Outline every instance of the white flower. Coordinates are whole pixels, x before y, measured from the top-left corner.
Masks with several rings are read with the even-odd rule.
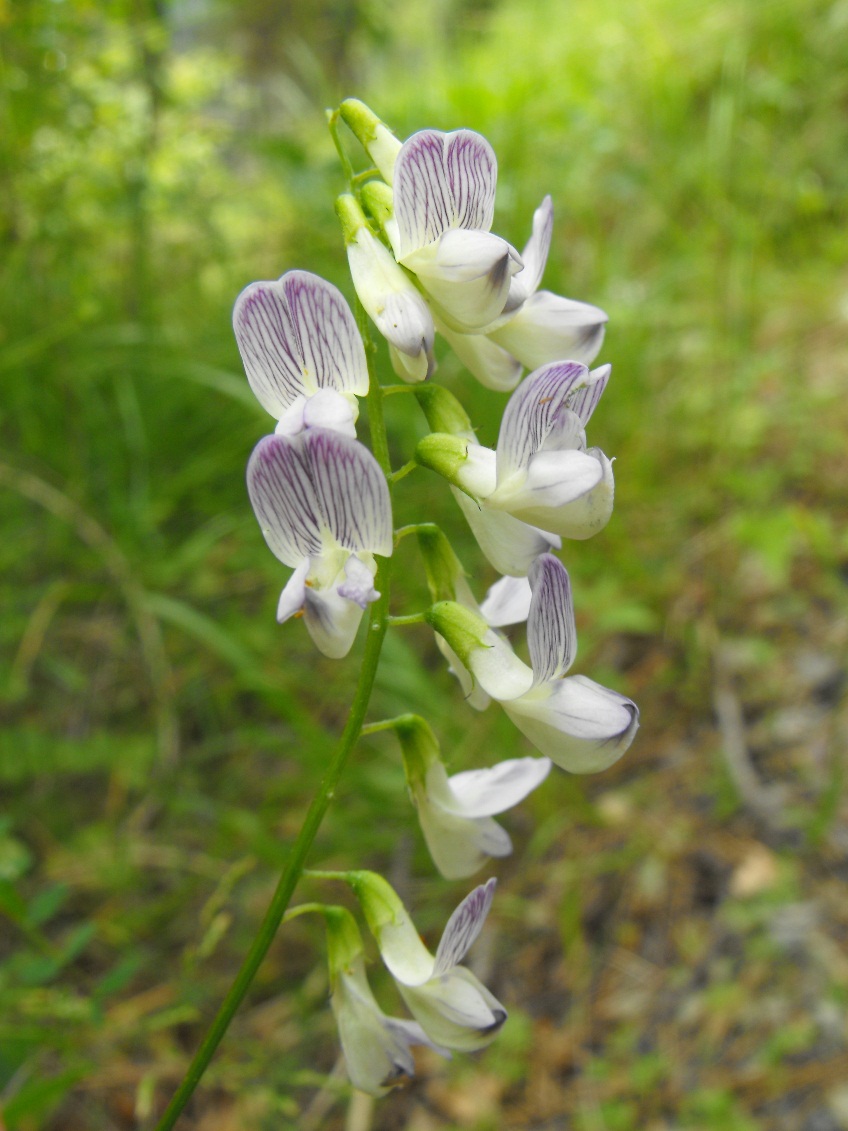
[[[354,286],[361,303],[381,333],[389,341],[393,366],[401,378],[410,382],[424,380],[434,371],[433,346],[435,331],[432,316],[424,299],[413,283],[395,261],[390,252],[372,232],[356,199],[350,195],[343,195],[336,201],[336,209],[343,226],[349,265]]]
[[[331,428],[354,438],[358,406],[356,398],[368,393],[368,372],[363,346],[352,314],[343,296],[333,285],[316,275],[303,271],[289,271],[278,280],[252,283],[238,296],[233,313],[234,330],[250,386],[262,406],[278,421],[277,431],[291,435],[310,427]]]
[[[361,937],[353,917],[342,907],[323,907],[327,933],[332,1006],[351,1083],[360,1090],[375,1096],[385,1095],[390,1089],[405,1082],[414,1075],[414,1062],[409,1048],[414,1045],[425,1045],[448,1057],[450,1053],[434,1044],[416,1022],[387,1016],[380,1008],[367,981]]]
[[[444,931],[435,956],[426,949],[398,896],[383,878],[371,872],[353,872],[346,875],[357,895],[384,962],[392,975],[406,1004],[429,1038],[441,1047],[459,1051],[471,1051],[485,1047],[493,1040],[508,1015],[505,1008],[468,969],[459,964],[480,932],[491,905],[496,881],[492,879],[472,891],[453,912]]]
[[[364,446],[340,433],[312,428],[295,436],[274,435],[263,438],[253,451],[247,470],[248,493],[267,543],[277,558],[295,570],[280,597],[277,618],[280,623],[302,612],[306,626],[319,650],[330,658],[341,658],[350,651],[364,608],[380,596],[372,585],[377,566],[373,555],[390,556],[392,549],[391,508],[386,480],[376,460]]]
[[[465,333],[478,333],[488,328],[507,309],[517,308],[526,294],[515,277],[524,264],[514,247],[491,232],[498,165],[492,148],[482,136],[466,129],[447,134],[428,129],[411,136],[402,146],[393,167],[394,217],[384,225],[399,263],[414,273],[434,304],[441,322],[451,329]]]
[[[436,324],[464,365],[487,387],[501,391],[515,388],[523,366],[531,370],[563,358],[589,365],[597,356],[603,341],[607,315],[598,307],[548,292],[538,290],[547,260],[552,235],[553,211],[551,197],[547,195],[534,214],[531,237],[520,255],[525,267],[517,278],[526,293],[525,301],[514,310],[505,312],[486,335],[462,335],[441,324]]]
[[[538,750],[564,769],[577,774],[603,770],[621,757],[634,739],[639,717],[638,707],[629,699],[581,675],[564,677],[576,656],[576,633],[570,585],[566,570],[555,556],[545,553],[533,565],[529,577],[533,595],[527,625],[531,667],[521,661],[504,638],[490,628],[483,619],[451,602],[433,606],[427,617],[432,626],[445,637],[475,679],[492,698],[500,701],[507,714]]]
[[[429,725],[418,716],[403,716],[394,726],[402,747],[407,780],[425,840],[433,860],[442,875],[448,879],[466,878],[478,871],[489,857],[503,857],[513,852],[509,834],[491,817],[515,806],[543,781],[552,766],[547,758],[525,758],[505,761],[491,768],[465,771],[449,777],[440,758],[438,743]]]
[[[586,449],[585,427],[609,379],[609,365],[591,371],[578,362],[554,362],[529,375],[513,394],[505,409],[495,452],[461,436],[433,433],[418,442],[416,460],[444,475],[451,482],[457,500],[484,554],[500,573],[518,576],[526,574],[536,556],[557,545],[559,536],[585,540],[604,527],[613,511],[614,486],[611,461],[597,448]]]

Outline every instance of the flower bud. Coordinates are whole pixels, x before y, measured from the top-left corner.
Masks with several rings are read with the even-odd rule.
[[[416,381],[427,379],[433,368],[433,346],[435,330],[429,308],[418,290],[370,228],[360,205],[352,195],[346,193],[337,199],[336,210],[342,225],[353,283],[360,301],[380,332],[395,349],[406,356],[401,375],[405,380]]]
[[[357,99],[345,99],[339,109],[342,118],[363,146],[387,182],[392,185],[394,166],[402,144],[391,131],[373,112],[366,104]]]

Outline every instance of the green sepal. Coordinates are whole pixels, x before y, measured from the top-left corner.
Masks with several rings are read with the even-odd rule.
[[[373,180],[363,186],[361,192],[361,199],[365,208],[380,228],[385,229],[386,222],[393,218],[393,191],[388,185],[381,181]]]
[[[416,785],[424,785],[429,767],[440,760],[440,750],[438,740],[428,723],[420,716],[409,714],[399,718],[394,726],[401,746],[407,782],[413,793]]]
[[[458,399],[448,390],[442,386],[434,384],[423,384],[415,387],[413,391],[424,413],[431,431],[460,436],[470,439],[476,439],[471,421]]]
[[[349,972],[355,961],[364,954],[364,950],[360,931],[352,914],[345,908],[338,906],[327,906],[322,909],[326,927],[328,962],[331,981],[335,983],[340,973]]]
[[[403,903],[389,883],[380,874],[364,870],[345,872],[346,882],[351,886],[359,902],[370,929],[378,940],[383,927],[398,925],[407,918]]]
[[[443,637],[465,666],[470,667],[469,659],[472,652],[482,647],[488,647],[484,638],[492,631],[484,618],[454,601],[442,601],[432,605],[425,615],[427,622]]]
[[[444,533],[435,524],[426,524],[418,530],[417,535],[420,549],[424,563],[427,582],[432,602],[456,599],[456,581],[464,575],[463,567]]]
[[[466,462],[469,440],[446,433],[434,432],[422,438],[416,446],[415,457],[417,463],[434,471],[441,475],[454,485],[459,486],[458,479],[459,468]]]
[[[356,241],[357,234],[361,228],[368,225],[367,219],[359,203],[352,194],[341,194],[335,202],[335,210],[341,224],[346,246]]]
[[[342,119],[362,145],[367,149],[369,144],[377,138],[378,127],[388,128],[365,103],[358,99],[348,98],[339,105],[339,113]]]

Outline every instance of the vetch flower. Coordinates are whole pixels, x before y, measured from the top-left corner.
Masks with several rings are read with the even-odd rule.
[[[345,875],[357,895],[384,962],[392,975],[408,1008],[430,1039],[441,1047],[458,1051],[473,1051],[484,1047],[492,1041],[507,1018],[506,1009],[468,969],[459,964],[478,935],[490,908],[496,884],[494,878],[474,889],[451,914],[434,957],[425,947],[399,898],[387,882],[373,872],[350,872]]]
[[[430,434],[418,443],[415,459],[446,477],[466,498],[455,495],[485,554],[502,574],[519,574],[529,568],[524,546],[510,541],[510,527],[504,527],[503,514],[553,535],[585,540],[604,527],[612,514],[614,487],[611,461],[597,448],[586,449],[585,427],[606,385],[611,367],[605,366],[591,372],[582,363],[563,361],[547,365],[528,376],[511,397],[503,415],[496,452],[456,435]]]
[[[360,301],[380,332],[389,342],[393,366],[400,377],[409,382],[425,380],[434,371],[433,348],[435,331],[432,316],[426,302],[413,283],[398,265],[388,250],[373,233],[356,198],[348,193],[337,198],[336,210],[342,224],[353,283]]]
[[[238,297],[233,314],[233,326],[249,383],[260,404],[278,421],[277,432],[293,434],[310,427],[330,428],[354,437],[358,408],[357,397],[367,395],[369,382],[365,354],[353,315],[339,290],[321,277],[305,271],[289,271],[278,280],[251,283]]]
[[[545,364],[565,358],[589,365],[595,358],[602,345],[608,315],[598,307],[539,289],[550,247],[553,219],[551,196],[547,196],[534,214],[531,237],[521,253],[524,269],[518,277],[527,297],[521,305],[504,313],[485,335],[463,335],[437,324],[458,357],[474,376],[487,387],[501,391],[515,388],[523,367],[533,370]]]
[[[519,803],[542,782],[549,773],[551,762],[546,758],[527,758],[504,761],[493,767],[460,772],[449,777],[440,756],[438,743],[429,725],[418,716],[410,715],[398,719],[394,727],[402,748],[407,781],[423,834],[434,863],[446,879],[466,878],[480,869],[488,857],[502,857],[512,853],[512,842],[507,832],[492,818]]]
[[[486,508],[485,504],[469,494],[467,488],[458,486],[461,469],[475,453],[483,453],[483,459],[489,450],[479,446],[469,418],[456,398],[448,390],[434,384],[415,389],[416,395],[433,433],[421,441],[416,450],[416,460],[448,479],[453,494],[485,556],[499,573],[519,578],[525,577],[534,560],[542,553],[562,547],[560,537],[525,522],[504,511]],[[491,480],[481,484],[485,491],[495,490],[496,478],[492,473]],[[502,625],[516,622],[501,619]]]
[[[410,137],[400,149],[393,170],[394,218],[385,225],[399,263],[414,273],[434,304],[441,322],[451,329],[466,333],[481,333],[506,310],[518,307],[526,294],[515,276],[524,268],[520,255],[511,245],[491,232],[498,164],[490,144],[480,135],[466,129],[447,134],[427,129]]]
[[[390,556],[392,551],[391,507],[386,479],[372,454],[360,443],[336,432],[312,428],[293,437],[278,435],[264,437],[256,446],[248,464],[247,477],[249,495],[265,539],[275,556],[295,571],[281,594],[276,617],[280,623],[301,613],[315,645],[329,658],[341,658],[350,651],[364,608],[380,596],[372,585],[377,566],[373,555]]]
[[[531,667],[521,661],[504,638],[491,629],[485,621],[452,601],[431,607],[427,618],[436,631],[442,634],[474,677],[491,697],[499,701],[510,718],[542,754],[570,773],[602,771],[620,758],[628,748],[638,728],[639,710],[630,699],[585,677],[565,675],[576,656],[576,634],[570,584],[565,568],[554,555],[544,554],[534,564],[529,575],[533,595],[527,625]]]
[[[450,1053],[434,1044],[416,1022],[387,1016],[378,1005],[367,979],[361,935],[352,915],[344,907],[322,907],[326,926],[332,1007],[336,1020],[351,1083],[357,1088],[373,1096],[381,1096],[414,1076],[414,1062],[410,1049],[413,1045],[425,1045],[450,1058]]]

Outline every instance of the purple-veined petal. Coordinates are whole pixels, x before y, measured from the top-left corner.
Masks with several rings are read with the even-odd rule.
[[[436,324],[439,331],[446,339],[460,361],[484,387],[497,391],[508,392],[515,388],[521,376],[523,366],[515,358],[485,335],[462,334],[452,330],[444,323],[438,320]]]
[[[585,428],[594,411],[608,383],[611,372],[611,365],[605,364],[590,372],[589,379],[585,385],[575,391],[569,399],[569,407],[579,418]]]
[[[314,380],[318,389],[331,389],[363,396],[368,392],[369,380],[363,344],[351,310],[339,290],[321,277],[306,271],[290,271],[281,278],[305,370]]]
[[[490,768],[464,771],[449,777],[448,784],[456,805],[451,811],[475,818],[492,816],[503,812],[519,803],[547,777],[551,767],[550,761],[546,758],[528,758],[506,760]]]
[[[531,457],[541,450],[550,432],[556,427],[559,416],[567,407],[566,401],[572,391],[587,380],[589,375],[587,367],[578,362],[558,361],[544,367],[529,375],[513,394],[507,404],[501,423],[497,448],[497,476],[499,484],[515,472],[528,466]]]
[[[363,610],[371,603],[377,600],[380,595],[374,588],[373,583],[376,566],[373,562],[371,568],[362,561],[356,555],[351,555],[344,566],[345,580],[337,589],[340,596],[356,604]]]
[[[397,986],[408,1007],[428,1035],[442,1047],[467,1052],[483,1048],[491,1042],[507,1018],[507,1012],[503,1006],[470,971],[463,967],[457,967],[446,974],[414,989],[401,984]]]
[[[368,387],[367,369],[363,347],[351,312],[340,292],[328,282],[308,272],[294,271],[286,274],[280,280],[254,283],[245,289],[236,301],[233,320],[237,341],[250,385],[261,404],[273,416],[279,419],[298,396],[311,394],[323,387],[364,395]]]
[[[506,512],[487,508],[485,504],[481,506],[462,491],[452,487],[452,492],[486,558],[499,573],[518,577],[525,576],[536,557],[552,548],[558,549],[562,546],[560,538],[519,520]]]
[[[305,557],[313,557],[321,553],[323,519],[311,477],[310,461],[300,438],[293,440],[282,436],[266,436],[256,445],[248,463],[247,482],[250,500],[269,548],[285,564],[296,568]]]
[[[526,577],[517,577],[505,576],[490,587],[484,600],[480,606],[480,611],[487,622],[493,627],[502,627],[525,622],[529,612],[532,596],[530,584]]]
[[[309,473],[318,507],[325,528],[339,546],[354,551],[364,550],[386,556],[392,553],[391,507],[386,480],[375,458],[362,444],[334,432],[316,429],[302,433],[301,439],[308,462]]]
[[[315,645],[322,654],[332,659],[343,659],[349,652],[354,642],[363,613],[363,608],[356,602],[341,596],[338,583],[325,589],[313,588],[307,584],[305,588],[303,612],[305,625]]]
[[[532,598],[527,626],[527,638],[536,685],[556,679],[565,674],[574,662],[577,644],[572,595],[569,576],[561,562],[550,553],[539,557],[530,569],[529,580],[532,590]]]
[[[427,129],[410,137],[401,148],[394,167],[394,211],[398,228],[400,257],[432,242],[449,229],[456,228],[490,230],[494,215],[494,202],[498,163],[490,144],[480,135],[466,129],[447,134]]]
[[[523,264],[516,250],[503,239],[486,231],[451,229],[435,242],[407,254],[399,262],[415,274],[437,307],[440,319],[452,329],[465,333],[476,333],[484,330],[500,316],[508,298],[512,276],[522,269]]]
[[[306,589],[306,580],[310,567],[311,561],[307,558],[300,564],[292,575],[281,593],[278,604],[276,619],[281,624],[302,611],[305,603]]]
[[[278,280],[251,283],[237,298],[233,313],[234,332],[250,386],[260,403],[273,416],[278,420],[297,396],[310,391],[305,382],[295,334],[283,286]]]
[[[448,921],[437,949],[433,974],[434,978],[447,973],[460,963],[480,932],[490,909],[497,882],[493,877],[486,884],[478,886],[458,905]]]
[[[603,342],[607,314],[600,308],[545,291],[539,291],[531,296],[510,320],[490,331],[493,340],[516,357],[530,370],[563,358],[589,364],[595,359]]]
[[[553,221],[553,208],[551,196],[547,195],[534,213],[531,236],[522,252],[522,256],[525,266],[521,279],[526,289],[528,297],[537,291],[543,275],[549,252],[552,235]]]
[[[587,773],[603,770],[618,760],[630,745],[638,727],[639,711],[631,700],[583,676],[570,676],[536,688],[526,696],[504,704],[504,709],[515,724],[538,749],[560,767],[572,773]]]

